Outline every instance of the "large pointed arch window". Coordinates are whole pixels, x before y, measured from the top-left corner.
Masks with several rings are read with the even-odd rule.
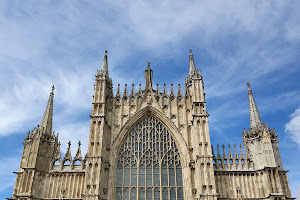
[[[139,121],[127,136],[121,148],[119,155],[117,167],[116,188],[116,199],[121,200],[183,200],[183,195],[182,172],[179,153],[174,140],[171,135],[161,122],[151,116],[147,116]]]

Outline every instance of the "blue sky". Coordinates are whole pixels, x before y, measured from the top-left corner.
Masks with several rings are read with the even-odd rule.
[[[165,82],[169,90],[171,83],[184,85],[184,79],[188,73],[188,63],[189,49],[193,50],[196,67],[201,70],[204,80],[212,144],[240,144],[242,140],[241,133],[243,129],[249,127],[248,102],[246,82],[249,81],[263,121],[268,123],[270,128],[275,128],[280,140],[279,146],[285,170],[290,170],[288,176],[293,196],[297,196],[300,185],[300,81],[300,1],[237,1],[231,0],[223,1],[191,1],[184,3],[173,1],[132,1],[125,4],[121,1],[44,1],[9,1],[1,0],[0,5],[0,116],[0,199],[12,196],[15,175],[11,172],[18,170],[23,149],[22,143],[28,131],[41,122],[52,84],[56,86],[54,108],[54,130],[60,133],[62,156],[66,152],[68,140],[72,142],[72,152],[74,156],[78,140],[82,141],[83,153],[87,148],[94,79],[97,70],[101,67],[104,51],[108,50],[109,73],[112,78],[115,92],[118,82],[124,89],[124,84],[144,84],[144,70],[149,59],[154,73],[153,84],[159,83],[161,88]]]

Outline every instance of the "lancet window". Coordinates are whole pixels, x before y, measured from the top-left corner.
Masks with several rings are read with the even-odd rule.
[[[117,165],[116,190],[116,199],[125,200],[183,200],[183,195],[182,172],[179,153],[177,148],[175,142],[168,131],[160,121],[151,116],[147,116],[139,121],[127,136],[120,151]]]

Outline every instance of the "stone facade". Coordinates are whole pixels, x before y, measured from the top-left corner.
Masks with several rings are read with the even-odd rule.
[[[145,74],[146,83],[144,90],[139,84],[139,89],[136,93],[133,84],[130,92],[125,84],[125,90],[122,95],[118,84],[116,95],[113,94],[113,84],[108,72],[107,51],[105,54],[101,70],[97,71],[94,89],[88,148],[87,153],[82,157],[79,141],[76,157],[71,157],[70,142],[65,156],[61,158],[59,136],[52,131],[52,121],[54,90],[53,86],[41,125],[30,131],[25,139],[20,169],[16,174],[16,181],[12,199],[84,199],[88,200],[133,199],[203,199],[207,200],[220,199],[292,199],[287,176],[287,171],[283,169],[278,146],[277,136],[275,130],[270,130],[267,124],[263,125],[248,82],[248,88],[250,119],[250,129],[242,131],[243,145],[228,146],[227,152],[223,144],[223,152],[221,157],[219,144],[215,150],[211,144],[210,139],[208,120],[209,115],[206,110],[206,105],[203,80],[200,70],[196,70],[192,53],[190,50],[189,63],[189,73],[185,81],[185,90],[183,94],[179,84],[176,95],[172,84],[170,93],[167,92],[165,84],[160,92],[158,84],[154,90],[152,83],[153,74],[149,61]]]

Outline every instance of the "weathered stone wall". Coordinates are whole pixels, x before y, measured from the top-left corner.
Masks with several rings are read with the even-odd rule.
[[[270,194],[276,194],[280,196],[287,195],[285,196],[290,197],[291,195],[290,191],[287,185],[286,171],[279,171],[276,169],[265,169],[258,171],[215,171],[215,178],[217,187],[217,191],[219,194],[219,198],[233,199],[237,198],[237,190],[239,187],[241,194],[242,198],[248,198],[246,199],[257,198],[268,198]]]

